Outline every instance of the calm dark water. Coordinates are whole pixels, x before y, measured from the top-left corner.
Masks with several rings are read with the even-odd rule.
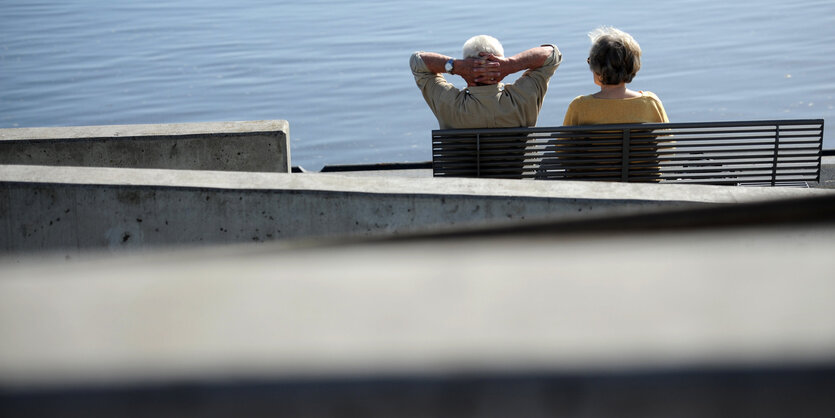
[[[480,6],[446,1],[405,2],[391,1],[317,1],[297,2],[246,0],[231,2],[211,0],[150,1],[88,0],[69,1],[0,0],[0,128],[16,127],[280,119],[290,120],[293,164],[316,170],[326,164],[430,160],[429,131],[438,125],[420,97],[408,67],[408,56],[417,49],[459,55],[462,42],[474,34],[489,33],[503,41],[508,55],[546,42],[559,44],[565,59],[552,81],[538,125],[560,125],[570,99],[595,91],[585,61],[588,48],[587,32],[599,25],[613,25],[632,33],[644,49],[643,68],[630,87],[653,91],[661,97],[672,121],[802,118],[832,119],[835,114],[835,1],[756,1],[676,0],[639,2],[595,1],[564,3],[551,1],[485,2]],[[825,148],[835,148],[835,133],[831,126],[826,134]]]

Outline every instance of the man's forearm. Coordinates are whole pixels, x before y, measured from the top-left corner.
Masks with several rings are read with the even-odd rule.
[[[435,74],[445,73],[445,65],[448,60],[453,58],[441,54],[430,52],[421,52],[419,55],[430,72],[437,73]]]
[[[542,66],[551,55],[554,50],[552,46],[541,46],[527,50],[508,58],[507,69],[503,68],[501,69],[506,71],[506,73],[511,74],[519,71],[536,69]]]

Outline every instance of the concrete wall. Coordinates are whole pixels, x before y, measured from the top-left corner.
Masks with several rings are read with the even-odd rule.
[[[115,167],[274,172],[290,172],[289,125],[286,120],[266,121],[196,123],[176,124],[0,129],[0,164]]]
[[[482,179],[454,179],[368,178],[321,174],[293,174],[34,166],[0,166],[0,249],[5,252],[52,250],[73,254],[82,249],[138,249],[164,245],[251,242],[320,237],[367,236],[449,228],[486,223],[504,223],[538,219],[568,219],[722,203],[730,203],[835,193],[831,190],[579,182],[546,182]]]

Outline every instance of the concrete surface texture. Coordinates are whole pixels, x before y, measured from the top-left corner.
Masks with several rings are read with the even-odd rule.
[[[543,182],[483,179],[445,179],[375,178],[323,175],[67,167],[21,166],[0,166],[0,226],[5,232],[0,239],[0,249],[8,253],[49,250],[75,254],[84,249],[140,249],[163,245],[256,242],[297,238],[361,236],[404,233],[493,222],[517,222],[534,219],[568,219],[680,207],[832,194],[833,190],[572,182]]]
[[[821,169],[821,176],[820,181],[818,187],[829,188],[835,188],[835,156],[828,156],[822,158]]]
[[[98,126],[0,129],[0,164],[115,167],[280,172],[290,172],[289,123],[283,120],[264,121]]]
[[[554,236],[402,241],[287,249],[270,244],[217,247],[63,262],[35,260],[1,266],[0,297],[0,386],[18,414],[51,404],[85,412],[180,413],[214,417],[215,410],[188,408],[219,404],[235,410],[234,395],[245,382],[255,382],[247,395],[260,402],[262,416],[287,406],[297,416],[499,416],[516,413],[525,416],[774,416],[831,411],[835,352],[834,258],[833,224],[803,228],[728,229],[693,232]],[[135,386],[155,389],[124,397],[117,389]],[[55,397],[14,396],[58,389]],[[73,404],[66,393],[101,401]],[[508,376],[483,385],[483,376]],[[342,393],[339,385],[360,388]],[[801,370],[786,377],[780,370]],[[183,391],[192,383],[197,392]]]

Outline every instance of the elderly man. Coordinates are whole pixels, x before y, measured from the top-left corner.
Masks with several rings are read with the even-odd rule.
[[[468,40],[463,46],[463,60],[431,52],[416,52],[411,56],[410,65],[417,84],[430,108],[438,120],[441,129],[513,127],[535,126],[547,89],[549,80],[560,63],[563,56],[555,45],[545,45],[527,50],[505,59],[502,45],[495,38],[485,35],[479,35]],[[443,72],[461,76],[467,83],[467,88],[462,91],[444,79]],[[500,81],[508,75],[522,70],[527,70],[514,84],[504,84]]]

